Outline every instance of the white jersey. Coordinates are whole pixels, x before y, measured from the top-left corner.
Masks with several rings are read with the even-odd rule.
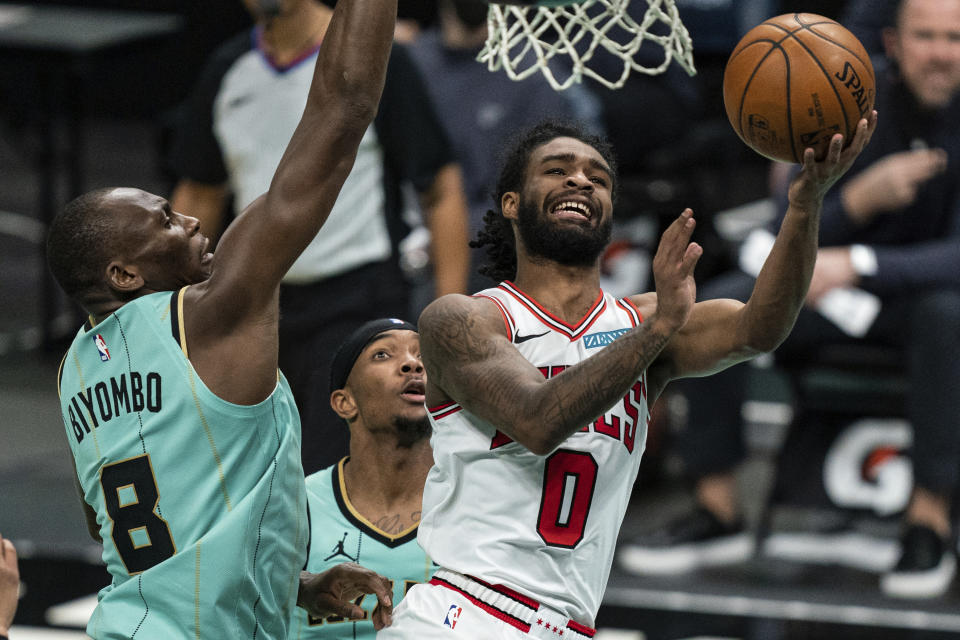
[[[430,409],[434,461],[425,485],[418,541],[425,551],[439,566],[526,594],[578,622],[591,626],[601,602],[614,555],[615,545],[644,449],[649,418],[645,372],[628,393],[602,416],[573,435],[547,456],[536,455],[453,401]],[[502,313],[506,329],[518,351],[548,378],[591,356],[643,320],[633,303],[602,292],[582,320],[572,326],[555,317],[510,282],[474,295],[491,299]]]

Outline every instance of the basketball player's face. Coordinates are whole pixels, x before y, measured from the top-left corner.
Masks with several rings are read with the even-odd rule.
[[[945,107],[960,89],[960,0],[908,0],[902,8],[896,32],[888,34],[886,41],[889,52],[898,62],[904,81],[923,106],[933,109]]]
[[[609,167],[601,155],[592,147],[577,139],[562,137],[553,140],[534,150],[528,163],[525,185],[519,197],[516,219],[521,239],[528,253],[571,266],[588,266],[594,264],[610,240],[612,225],[612,176]]]
[[[172,211],[168,201],[161,197],[136,189],[115,189],[107,196],[109,204],[117,214],[117,224],[122,225],[123,231],[118,249],[120,259],[135,267],[144,280],[144,289],[155,291],[175,290],[182,286],[204,281],[210,276],[213,254],[208,252],[209,239],[200,232],[199,220]]]
[[[346,388],[353,396],[358,416],[367,430],[375,434],[395,435],[399,445],[408,447],[429,436],[430,428],[424,403],[426,376],[420,356],[419,333],[407,330],[394,330],[380,334],[366,346],[357,359],[348,377]]]

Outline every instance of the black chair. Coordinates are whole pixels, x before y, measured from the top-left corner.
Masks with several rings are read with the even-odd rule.
[[[912,475],[905,471],[904,459],[909,456],[906,445],[910,440],[909,426],[905,421],[905,400],[908,386],[899,349],[853,343],[824,345],[812,351],[803,361],[777,364],[786,375],[794,391],[794,414],[778,454],[771,488],[761,512],[758,530],[758,549],[764,549],[774,530],[774,516],[784,507],[793,508],[812,520],[801,528],[801,535],[811,534],[809,540],[823,540],[822,549],[811,552],[810,562],[823,563],[835,552],[837,564],[882,571],[882,560],[873,568],[862,558],[845,562],[842,549],[829,549],[830,541],[867,531],[874,541],[891,539],[912,486]],[[896,473],[881,476],[883,464]],[[840,484],[838,478],[847,478],[847,485]]]

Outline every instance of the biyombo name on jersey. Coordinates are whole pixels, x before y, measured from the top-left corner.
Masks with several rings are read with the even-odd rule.
[[[134,371],[109,378],[109,383],[101,380],[92,387],[88,387],[71,398],[68,408],[68,415],[77,442],[81,442],[86,434],[117,416],[134,412],[147,411],[155,413],[161,410],[161,378],[159,373],[149,371],[146,375]]]
[[[587,349],[597,348],[609,345],[615,340],[632,329],[628,328],[623,328],[615,330],[590,334],[583,336],[584,347]]]

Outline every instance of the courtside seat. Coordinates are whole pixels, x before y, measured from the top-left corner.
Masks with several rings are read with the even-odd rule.
[[[889,570],[898,556],[897,524],[912,489],[912,467],[908,455],[913,433],[905,419],[905,397],[908,385],[902,365],[903,357],[898,349],[858,344],[829,344],[815,349],[805,361],[777,365],[786,374],[794,392],[794,414],[776,461],[772,488],[761,514],[758,530],[758,546],[765,556],[802,563],[837,565],[878,573]]]
[[[817,411],[848,415],[903,416],[907,383],[902,366],[903,356],[898,349],[873,345],[849,343],[824,345],[814,350],[808,360],[802,363],[781,365],[792,381],[797,398],[797,407],[801,412]]]

